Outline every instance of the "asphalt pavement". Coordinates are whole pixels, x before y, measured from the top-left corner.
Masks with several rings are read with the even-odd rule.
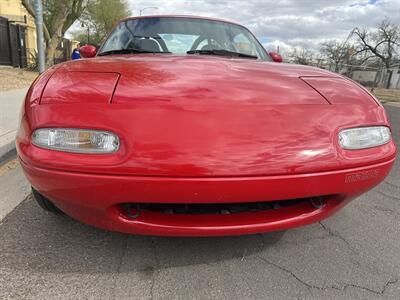
[[[400,299],[400,164],[398,159],[391,173],[381,185],[355,200],[337,214],[323,222],[283,232],[234,237],[204,238],[180,238],[137,236],[108,232],[87,226],[66,217],[54,216],[41,210],[29,195],[20,203],[16,201],[6,209],[8,214],[0,223],[0,299],[208,299]],[[9,202],[15,197],[23,199],[28,193],[28,187],[22,176],[20,167],[11,161],[0,170],[0,191],[7,190]],[[399,146],[400,107],[386,106],[394,131],[394,138]]]

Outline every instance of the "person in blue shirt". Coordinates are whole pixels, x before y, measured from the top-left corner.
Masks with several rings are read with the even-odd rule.
[[[78,43],[76,48],[74,49],[73,50],[71,55],[71,59],[73,60],[80,59],[81,57],[80,52],[79,54],[80,43]]]

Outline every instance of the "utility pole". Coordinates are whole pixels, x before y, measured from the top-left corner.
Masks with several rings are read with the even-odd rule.
[[[45,58],[44,47],[43,26],[43,12],[42,1],[40,0],[34,0],[35,17],[36,31],[37,38],[38,60],[38,67],[39,73],[43,73],[45,70]]]
[[[83,29],[86,25],[87,35],[87,43],[89,46],[90,42],[90,29],[88,24],[82,23],[81,26]]]

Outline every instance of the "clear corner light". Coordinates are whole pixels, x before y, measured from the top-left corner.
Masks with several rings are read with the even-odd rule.
[[[118,136],[110,132],[104,131],[80,129],[62,128],[42,128],[34,131],[32,135],[32,143],[38,147],[67,152],[83,153],[96,154],[111,153],[118,150],[120,144]]]
[[[369,148],[379,146],[388,143],[391,139],[391,133],[389,128],[385,126],[373,126],[371,127],[363,127],[347,129],[340,131],[339,136],[339,143],[342,148],[352,150]]]

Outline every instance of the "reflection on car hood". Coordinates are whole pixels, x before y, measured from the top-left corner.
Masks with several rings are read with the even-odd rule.
[[[220,104],[232,105],[237,104],[265,105],[294,104],[326,104],[363,102],[365,104],[374,104],[372,98],[361,88],[349,80],[338,75],[324,70],[305,66],[232,58],[210,56],[176,55],[162,54],[158,55],[150,54],[116,55],[109,57],[100,57],[71,62],[61,66],[58,74],[62,74],[63,79],[67,77],[76,78],[69,81],[64,81],[63,90],[72,92],[83,82],[88,85],[102,85],[105,95],[114,92],[113,103],[130,103],[136,100],[159,101],[175,103],[211,105]],[[100,80],[110,72],[110,83]],[[113,83],[116,74],[120,74],[117,88]],[[91,73],[93,82],[90,83]],[[56,80],[57,76],[49,81]],[[109,86],[106,92],[105,85]]]
[[[147,100],[179,103],[180,102],[195,104],[236,104],[329,104],[314,88],[299,78],[301,76],[337,76],[332,73],[308,67],[257,61],[246,59],[237,59],[209,56],[180,56],[164,54],[160,55],[139,55],[120,55],[75,61],[62,66],[62,72],[109,72],[121,74],[112,102],[117,103],[127,103],[137,100]]]

